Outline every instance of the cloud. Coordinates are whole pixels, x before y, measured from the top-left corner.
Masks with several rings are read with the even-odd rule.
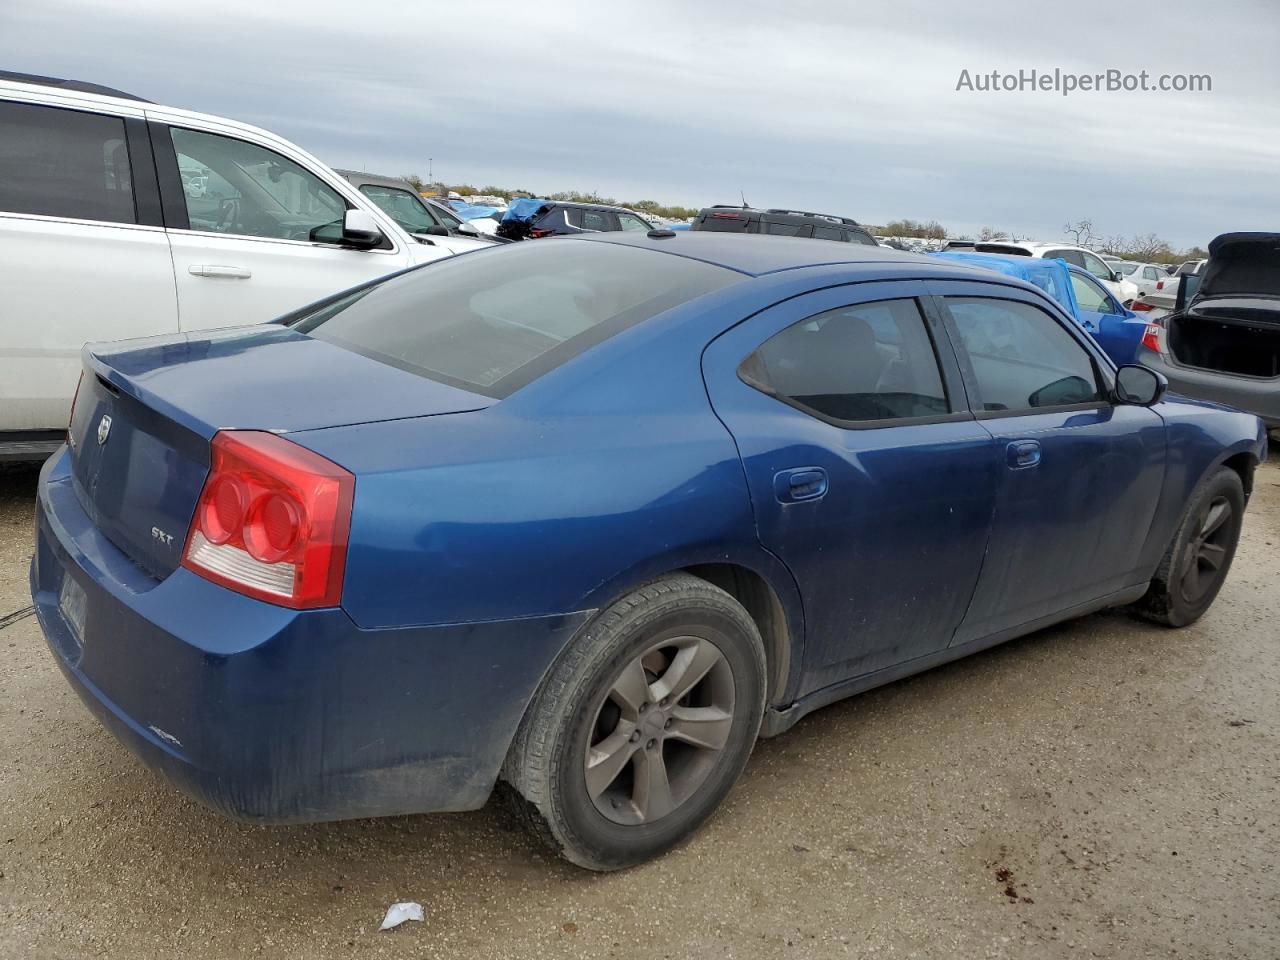
[[[1269,1],[1215,6],[1209,23],[1201,2],[1168,2],[1159,11],[1091,0],[1054,8],[1022,3],[901,3],[878,5],[819,2],[589,3],[585,2],[414,4],[223,0],[216,8],[137,0],[126,8],[71,0],[49,0],[0,13],[0,55],[11,68],[103,82],[179,107],[204,110],[269,127],[336,165],[425,174],[429,157],[437,175],[456,182],[501,183],[545,191],[574,188],[695,205],[736,200],[827,210],[875,223],[896,217],[937,218],[957,232],[987,224],[1052,238],[1066,220],[1089,216],[1102,234],[1158,232],[1176,244],[1200,243],[1227,229],[1270,228],[1280,191],[1272,171],[1280,151],[1280,108],[1273,99],[1280,70],[1271,48],[1280,13]],[[1209,73],[1214,91],[1205,94],[967,93],[954,90],[961,71],[1055,69],[1085,74],[1107,70]]]

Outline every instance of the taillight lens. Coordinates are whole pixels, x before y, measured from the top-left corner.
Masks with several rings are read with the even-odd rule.
[[[1138,300],[1130,302],[1129,309],[1134,312],[1150,312],[1154,307],[1151,304]]]
[[[211,467],[198,502],[184,552],[182,566],[218,584],[259,599],[295,609],[335,606],[340,602],[354,490],[354,475],[332,462],[278,435],[253,431],[221,431],[212,440]]]
[[[1143,347],[1157,353],[1161,352],[1160,338],[1161,328],[1160,324],[1153,322],[1149,322],[1146,326],[1141,343]]]
[[[554,232],[550,229],[542,228],[534,228],[529,231],[529,236],[532,238],[542,238],[550,235]]]

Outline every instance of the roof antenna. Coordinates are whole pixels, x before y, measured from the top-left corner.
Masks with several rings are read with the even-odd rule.
[[[745,209],[750,209],[749,205],[745,199],[745,193],[740,188],[740,194],[742,201],[742,207],[745,211]]]

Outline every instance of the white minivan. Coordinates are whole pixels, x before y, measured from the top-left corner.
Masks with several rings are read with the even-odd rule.
[[[488,242],[459,237],[408,234],[373,202],[315,157],[269,132],[227,119],[161,106],[94,84],[0,72],[0,288],[4,293],[0,324],[0,460],[44,457],[61,443],[81,366],[83,343],[265,321],[338,290],[429,260],[477,249],[497,249]]]

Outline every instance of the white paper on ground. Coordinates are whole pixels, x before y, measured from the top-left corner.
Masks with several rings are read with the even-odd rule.
[[[412,902],[400,902],[391,904],[379,929],[383,931],[392,929],[407,921],[424,921],[424,909],[420,903]]]

